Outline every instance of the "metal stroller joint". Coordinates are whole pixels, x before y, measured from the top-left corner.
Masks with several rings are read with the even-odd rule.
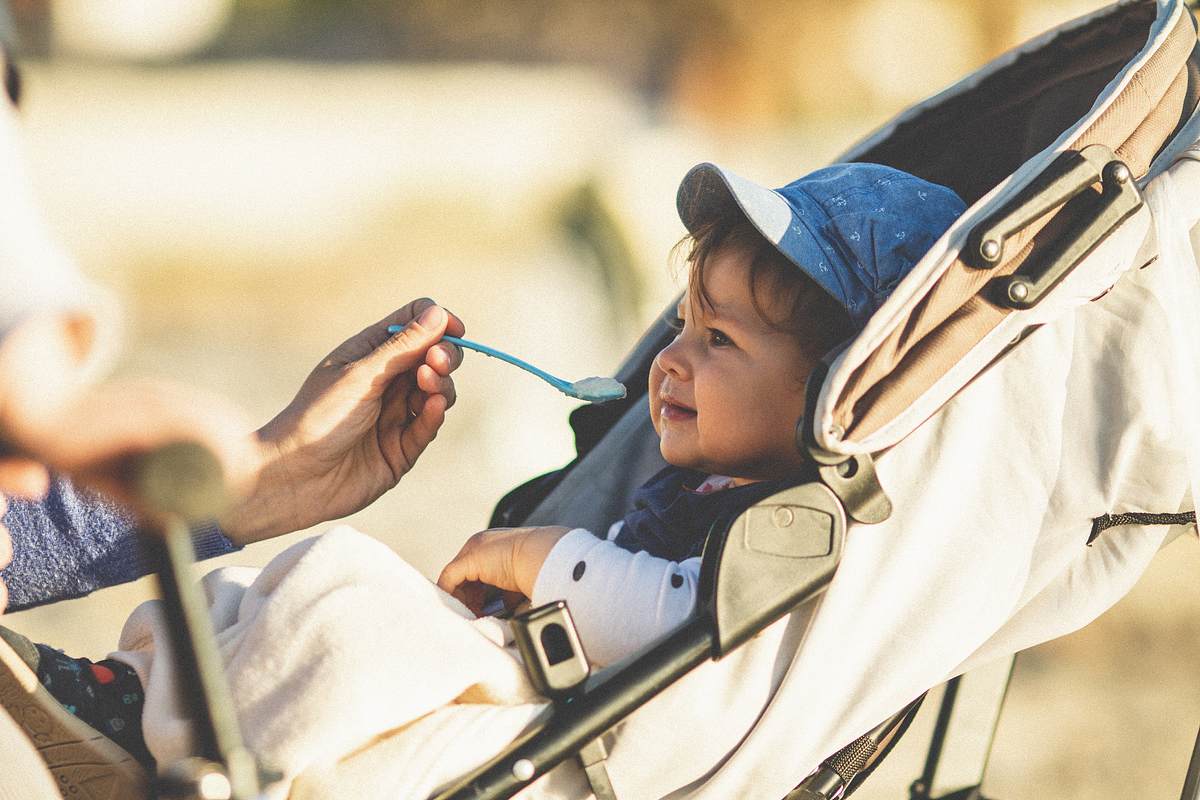
[[[874,524],[884,521],[891,515],[892,503],[879,483],[871,454],[846,455],[830,452],[816,443],[815,432],[809,421],[816,407],[819,394],[828,373],[829,363],[823,360],[814,367],[806,383],[806,415],[798,421],[795,431],[796,446],[802,453],[806,453],[817,466],[819,478],[837,497],[850,519],[863,524]]]
[[[987,269],[998,267],[1003,260],[1006,242],[1016,234],[1057,209],[1070,207],[1079,220],[1043,251],[1030,257],[1017,273],[996,279],[993,300],[1003,306],[1015,309],[1032,308],[1123,222],[1142,206],[1143,200],[1131,170],[1104,144],[1092,144],[1081,149],[1064,152],[1013,199],[978,225],[972,233],[971,244],[964,252],[977,267]],[[1101,185],[1098,192],[1092,187]]]

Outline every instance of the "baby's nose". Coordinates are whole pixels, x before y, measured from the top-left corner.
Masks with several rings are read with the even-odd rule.
[[[660,369],[667,374],[679,377],[685,376],[687,369],[687,360],[681,342],[677,339],[661,350],[656,358]]]

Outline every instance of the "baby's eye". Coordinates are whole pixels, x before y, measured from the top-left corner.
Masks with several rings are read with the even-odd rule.
[[[733,345],[732,340],[721,330],[713,328],[707,329],[708,337],[708,342],[710,346],[719,347],[724,347]]]

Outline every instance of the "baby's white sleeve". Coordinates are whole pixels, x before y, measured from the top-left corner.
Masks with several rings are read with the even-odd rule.
[[[556,544],[543,564],[536,580],[531,600],[535,606],[559,600],[566,600],[589,660],[596,665],[605,665],[623,658],[683,623],[695,609],[701,558],[693,558],[678,562],[652,556],[645,552],[630,552],[583,529],[573,529]]]

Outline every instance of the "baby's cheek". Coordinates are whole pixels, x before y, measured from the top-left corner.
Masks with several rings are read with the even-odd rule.
[[[661,433],[659,415],[661,403],[659,395],[665,373],[658,367],[657,357],[652,363],[649,375],[647,396],[651,420],[656,433]]]

